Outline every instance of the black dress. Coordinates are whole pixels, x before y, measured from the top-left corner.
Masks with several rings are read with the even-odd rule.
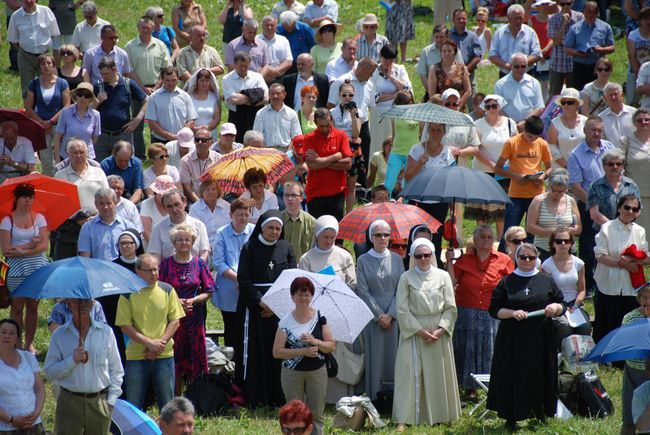
[[[268,215],[278,211],[265,212],[260,218],[248,242],[242,247],[237,274],[240,293],[238,301],[238,309],[244,322],[241,332],[241,339],[235,349],[235,383],[243,388],[248,406],[252,408],[263,406],[279,407],[285,403],[280,380],[281,360],[273,358],[272,350],[279,319],[274,315],[268,318],[262,318],[259,302],[270,286],[279,276],[283,270],[297,267],[292,245],[280,236],[280,240],[270,246],[262,243],[258,238],[262,223]]]
[[[496,337],[487,402],[487,408],[496,411],[501,418],[516,421],[532,418],[553,417],[556,411],[557,389],[557,357],[555,343],[555,330],[551,319],[542,316],[519,321],[512,319],[501,320]],[[517,310],[533,311],[543,309],[550,303],[563,303],[563,295],[551,278],[541,273],[528,277],[522,277],[513,273],[502,279],[493,292],[489,312],[492,317],[497,318],[497,312],[502,308]]]

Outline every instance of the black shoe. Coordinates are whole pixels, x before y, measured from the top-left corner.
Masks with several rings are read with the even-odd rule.
[[[18,72],[19,70],[17,66],[10,66],[9,69],[9,71]]]

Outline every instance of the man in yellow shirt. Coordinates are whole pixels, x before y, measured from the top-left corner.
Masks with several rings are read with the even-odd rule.
[[[160,409],[174,397],[175,369],[173,354],[173,337],[179,326],[179,319],[185,316],[182,306],[174,289],[168,284],[158,281],[158,259],[150,254],[143,254],[135,261],[136,273],[147,282],[148,286],[141,289],[140,293],[120,296],[115,322],[129,338],[126,350],[126,364],[125,389],[128,401],[142,410],[147,385],[152,378],[156,399]]]

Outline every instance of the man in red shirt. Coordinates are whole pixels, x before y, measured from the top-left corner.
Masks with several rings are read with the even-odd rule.
[[[349,140],[346,133],[333,127],[330,112],[325,108],[318,108],[313,115],[317,128],[312,132],[304,135],[303,147],[305,155],[305,161],[309,170],[307,177],[306,188],[307,204],[309,213],[316,218],[328,214],[333,216],[340,221],[343,217],[346,190],[346,173],[351,167],[353,154],[349,145]]]

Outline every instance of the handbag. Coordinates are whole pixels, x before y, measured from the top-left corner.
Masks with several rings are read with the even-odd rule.
[[[338,372],[338,364],[336,359],[333,354],[329,353],[325,354],[324,353],[325,360],[325,364],[327,371],[328,378],[333,378],[337,376]]]
[[[10,267],[7,263],[0,259],[0,309],[4,309],[10,307],[10,301],[9,292],[6,279],[7,279],[8,272]]]
[[[339,369],[336,378],[345,384],[350,385],[356,385],[360,380],[364,372],[365,366],[365,352],[358,354],[355,353],[344,344],[342,343],[336,345],[335,355],[339,365]],[[364,347],[363,338],[361,336],[360,341],[363,350]]]

